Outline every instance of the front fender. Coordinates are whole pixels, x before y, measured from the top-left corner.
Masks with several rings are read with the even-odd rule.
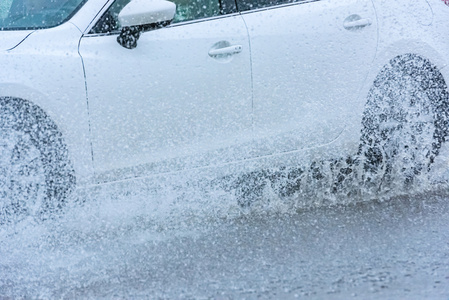
[[[10,97],[24,99],[41,108],[53,121],[58,127],[63,135],[68,147],[70,159],[73,163],[79,183],[90,183],[90,179],[93,174],[93,166],[90,142],[87,100],[83,67],[78,51],[78,43],[82,33],[72,24],[66,23],[58,27],[36,31],[12,50],[0,52],[0,97]]]

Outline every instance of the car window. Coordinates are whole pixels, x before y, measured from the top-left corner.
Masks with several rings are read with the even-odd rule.
[[[0,30],[36,29],[43,28],[53,27],[58,25],[69,19],[82,5],[87,0],[0,0]]]
[[[12,3],[12,0],[3,0],[1,1],[0,2],[0,19],[3,19],[7,17]]]
[[[220,14],[220,9],[218,0],[175,0],[173,1],[177,7],[176,11],[175,18],[172,22],[177,22],[186,21],[216,16]]]
[[[176,23],[180,22],[206,18],[220,15],[222,13],[219,0],[172,0],[170,1],[176,4],[176,13],[172,22],[172,23]],[[98,22],[91,31],[91,33],[106,33],[117,32],[120,27],[118,20],[118,16],[120,12],[131,0],[116,0]]]

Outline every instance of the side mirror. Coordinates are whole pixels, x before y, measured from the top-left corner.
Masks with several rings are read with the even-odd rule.
[[[164,0],[131,0],[121,11],[118,16],[118,20],[121,27],[121,32],[117,40],[119,44],[126,48],[131,49],[135,48],[141,32],[147,30],[158,28],[168,25],[173,20],[176,10],[176,6],[174,3]]]

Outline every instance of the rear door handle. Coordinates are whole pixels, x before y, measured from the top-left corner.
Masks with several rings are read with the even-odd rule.
[[[226,47],[215,49],[211,49],[208,54],[212,57],[227,55],[231,55],[239,53],[242,51],[242,46],[240,45],[232,45]]]
[[[358,29],[371,25],[372,23],[371,19],[367,18],[361,19],[363,18],[355,19],[348,17],[343,24],[345,29],[349,30],[354,29]]]

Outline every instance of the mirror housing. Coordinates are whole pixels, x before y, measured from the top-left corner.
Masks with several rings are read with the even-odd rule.
[[[139,39],[141,31],[149,30],[162,27],[168,25],[173,19],[176,12],[176,5],[170,1],[162,0],[131,0],[121,11],[118,16],[118,20],[121,27],[121,32],[117,40],[119,44],[126,48],[131,49],[135,48],[137,45],[137,40]]]
[[[170,21],[173,19],[176,11],[176,6],[174,3],[164,0],[132,0],[122,9],[118,16],[119,23],[124,27],[140,26],[159,23]]]

